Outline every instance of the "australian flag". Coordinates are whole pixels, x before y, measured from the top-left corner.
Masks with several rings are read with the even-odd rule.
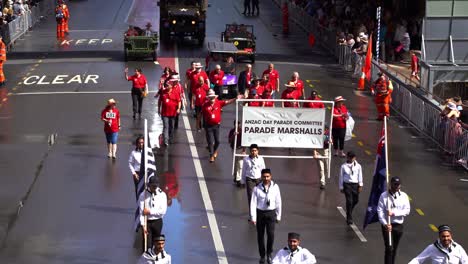
[[[367,225],[379,221],[378,219],[377,208],[380,196],[386,189],[386,160],[385,143],[386,145],[385,136],[385,130],[386,129],[382,128],[381,136],[378,145],[377,150],[375,170],[373,178],[371,192],[369,197],[368,204],[365,217],[364,226],[364,230]]]
[[[138,185],[137,190],[137,206],[135,214],[135,229],[138,230],[139,226],[139,208],[138,199],[144,191],[146,186],[145,179],[145,169],[147,173],[146,181],[151,177],[155,177],[156,171],[156,166],[154,154],[152,150],[147,130],[145,130],[146,137],[145,138],[145,145],[142,152],[140,168]]]

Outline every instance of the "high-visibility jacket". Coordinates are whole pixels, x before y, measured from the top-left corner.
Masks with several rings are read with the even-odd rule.
[[[6,47],[5,43],[1,40],[0,41],[0,61],[2,61],[3,62],[7,60],[6,55]]]

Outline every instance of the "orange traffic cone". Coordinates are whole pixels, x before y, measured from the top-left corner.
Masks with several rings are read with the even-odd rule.
[[[364,72],[362,72],[361,76],[358,83],[358,90],[364,90],[365,86],[365,77],[366,77]]]

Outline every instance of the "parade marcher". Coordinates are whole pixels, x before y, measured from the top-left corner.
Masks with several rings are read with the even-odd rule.
[[[191,76],[192,72],[194,72],[196,68],[195,69],[195,65],[198,63],[194,61],[191,62],[191,66],[190,68],[186,70],[186,76],[185,81],[186,79],[185,86],[186,91],[187,90],[188,95],[188,99],[191,103],[192,99],[192,95],[191,80]]]
[[[65,34],[68,34],[68,24],[69,14],[68,7],[65,5],[63,0],[59,0],[57,5],[55,9],[55,16],[57,24],[57,30],[56,28],[57,38],[64,38]]]
[[[259,85],[260,85],[263,92],[258,94],[262,95],[264,91],[267,90],[272,94],[276,92],[276,84],[273,85],[270,81],[269,78],[269,74],[263,74]]]
[[[234,102],[237,98],[233,98],[229,100],[218,100],[216,95],[213,90],[210,89],[207,95],[208,100],[203,104],[202,108],[202,112],[206,137],[207,142],[209,151],[210,158],[209,159],[210,163],[213,163],[217,157],[218,154],[217,150],[220,143],[219,138],[219,134],[221,119],[221,111],[223,107],[229,104]]]
[[[329,158],[328,160],[329,155],[330,135],[330,131],[328,126],[326,124],[324,134],[324,144],[322,149],[314,149],[314,158],[316,159],[319,170],[320,182],[320,188],[321,190],[325,189],[326,181],[325,175],[328,174],[329,162]]]
[[[304,99],[305,99],[304,86],[304,85],[303,81],[299,79],[299,73],[297,72],[293,72],[290,82],[291,84],[291,81],[294,85],[296,90],[297,90],[299,94],[299,98]]]
[[[420,80],[419,73],[419,59],[416,55],[414,51],[412,51],[410,52],[411,56],[411,66],[410,64],[411,71],[411,75],[410,79],[415,78],[419,81]]]
[[[112,98],[107,101],[107,105],[101,113],[101,119],[104,123],[104,131],[106,136],[108,155],[106,155],[110,158],[116,159],[117,143],[118,137],[118,133],[121,127],[120,113],[116,106],[116,101]]]
[[[159,81],[159,85],[158,90],[155,96],[154,97],[156,98],[160,96],[163,92],[165,83],[169,80],[172,74],[172,70],[168,67],[166,67],[163,69],[163,73],[161,76]]]
[[[218,95],[221,99],[222,95],[222,89],[223,85],[224,71],[221,70],[221,66],[218,64],[217,63],[214,70],[210,72],[209,76],[210,82],[211,82],[213,86],[213,90],[214,90],[216,95]]]
[[[180,113],[181,107],[181,99],[179,93],[173,89],[173,85],[168,82],[163,93],[159,98],[158,105],[158,113],[161,117],[163,122],[163,126],[164,144],[166,146],[173,143],[175,120],[176,116]]]
[[[303,105],[304,108],[325,108],[324,103],[323,104],[318,96],[318,92],[314,90],[310,92],[312,93],[311,94],[309,98],[306,99],[308,100],[312,100],[317,101],[319,102],[304,102]]]
[[[255,89],[251,89],[247,98],[248,99],[261,99],[261,97],[257,94],[257,90]],[[262,106],[263,102],[257,101],[249,101],[247,104],[248,106],[253,107],[257,107]]]
[[[249,97],[250,93],[252,90],[256,90],[256,95],[260,95],[264,93],[263,92],[265,88],[261,84],[262,79],[261,78],[253,77],[252,79],[250,88],[246,90],[245,97]]]
[[[259,0],[251,0],[252,8],[252,15],[254,15],[255,11],[256,10],[257,10],[256,13],[257,16],[259,16]]]
[[[146,96],[148,92],[148,84],[146,78],[142,73],[142,71],[139,67],[135,69],[135,74],[131,76],[128,76],[128,68],[125,68],[125,77],[127,81],[132,81],[132,88],[131,93],[133,109],[133,119],[137,118],[136,117],[137,112],[140,119],[141,119],[143,100]]]
[[[244,0],[244,10],[242,14],[246,15],[250,15],[251,11],[251,5],[250,7],[251,0]]]
[[[353,224],[352,212],[354,208],[357,204],[359,200],[359,195],[362,191],[363,183],[362,168],[360,164],[356,161],[356,157],[355,153],[351,151],[347,153],[347,161],[342,165],[340,169],[339,180],[339,186],[340,192],[344,193],[346,201],[346,221],[348,225]]]
[[[254,75],[254,74],[252,71],[252,66],[251,64],[247,64],[245,70],[241,72],[240,73],[238,79],[238,84],[237,82],[238,88],[238,93],[242,95],[244,95],[247,89],[249,89],[251,84],[251,80],[253,79]]]
[[[277,70],[275,69],[274,68],[274,64],[272,63],[270,63],[268,67],[269,68],[265,70],[262,75],[264,76],[267,75],[268,80],[275,93],[279,93],[280,85],[280,79],[279,81],[280,76]]]
[[[408,264],[422,264],[426,263],[431,264],[464,264],[468,263],[468,256],[466,252],[460,244],[454,242],[452,238],[452,229],[447,225],[442,225],[438,227],[439,237],[436,241],[425,248],[418,256],[411,260]]]
[[[264,89],[263,94],[262,93],[261,99],[273,99],[272,96],[272,90],[266,89]],[[263,101],[262,104],[263,107],[274,107],[274,102],[270,100],[266,101]]]
[[[251,203],[250,202],[251,219],[252,223],[256,225],[257,233],[257,237],[260,259],[260,263],[265,263],[265,257],[268,264],[272,264],[272,260],[271,255],[273,251],[275,224],[281,221],[282,203],[279,186],[274,182],[272,180],[271,170],[267,168],[261,171],[262,182],[253,189]],[[267,235],[267,244],[265,249],[265,230]]]
[[[3,66],[6,60],[7,60],[6,53],[6,46],[1,35],[0,36],[0,86],[4,84],[6,80],[3,69]]]
[[[139,176],[141,163],[142,154],[144,147],[144,136],[140,136],[136,138],[135,144],[136,148],[131,152],[128,162],[129,162],[129,167],[132,174],[135,187],[136,200],[137,199],[138,201],[138,184],[140,180],[140,174]]]
[[[158,236],[154,236],[152,241],[153,243],[153,247],[144,252],[140,258],[137,264],[171,264],[171,256],[164,250],[165,244],[165,236],[162,234]]]
[[[250,205],[252,194],[254,187],[258,185],[261,181],[261,174],[262,170],[266,168],[265,163],[263,157],[259,156],[259,148],[257,144],[252,144],[250,147],[250,152],[249,156],[244,157],[243,161],[241,177],[241,184],[246,184],[246,188],[248,205]]]
[[[185,108],[184,107],[185,97],[185,93],[183,88],[181,84],[180,83],[180,78],[177,72],[172,72],[172,74],[169,80],[167,81],[171,82],[173,91],[177,94],[178,94],[181,101],[181,109]],[[174,129],[178,129],[180,112],[175,116],[174,121]]]
[[[347,155],[343,152],[346,132],[346,122],[349,117],[349,114],[347,109],[343,102],[346,100],[341,96],[339,96],[334,98],[335,104],[333,109],[332,130],[332,136],[333,144],[335,152],[334,156],[339,156],[344,157]]]
[[[378,75],[379,77],[374,83],[371,87],[371,92],[375,97],[375,102],[378,112],[378,116],[377,120],[383,120],[384,116],[389,117],[390,115],[390,104],[392,100],[391,95],[393,91],[393,87],[391,81],[381,71]]]
[[[191,107],[194,111],[196,116],[196,127],[198,132],[200,132],[202,127],[202,107],[206,100],[206,96],[209,90],[209,89],[208,85],[204,82],[204,78],[201,76],[199,76],[198,82],[194,87],[192,96]]]
[[[382,233],[385,246],[385,253],[384,264],[395,264],[395,259],[399,243],[400,240],[403,234],[403,227],[404,217],[408,216],[410,212],[410,206],[409,199],[406,193],[400,191],[401,185],[401,181],[399,177],[393,176],[390,181],[390,185],[389,190],[381,194],[377,208],[378,217],[381,224]],[[391,232],[391,247],[389,244],[389,235]],[[390,215],[390,222],[388,222],[388,218]]]
[[[236,147],[236,151],[240,150],[240,154],[241,154],[245,155],[246,153],[245,146],[244,148],[241,144],[242,140],[242,128],[241,123],[239,120],[237,123],[237,133],[236,130],[236,121],[234,121],[234,126],[230,131],[228,135],[228,140],[231,148],[233,151],[235,146]],[[233,180],[237,187],[242,187],[243,185],[241,181],[242,177],[243,163],[243,157],[239,156],[236,156],[235,160],[233,176]],[[237,142],[236,139],[236,134],[237,136]]]
[[[193,92],[193,88],[198,81],[200,76],[202,76],[205,82],[209,87],[210,85],[210,81],[208,76],[206,72],[202,70],[203,67],[200,62],[196,62],[194,65],[194,69],[195,68],[190,74],[190,86],[192,90],[192,94]]]
[[[287,84],[284,85],[288,88],[285,90],[284,90],[281,96],[281,99],[288,100],[298,100],[300,96],[299,92],[296,90],[295,85],[294,83],[290,82]],[[299,103],[297,102],[282,102],[282,107],[290,107],[297,108],[299,107]]]
[[[272,262],[274,264],[313,264],[317,263],[315,256],[308,250],[306,248],[300,247],[300,235],[297,233],[290,232],[292,233],[288,233],[288,246],[278,251]]]
[[[155,237],[160,236],[163,226],[163,218],[166,213],[167,209],[167,197],[165,193],[159,188],[156,176],[153,176],[148,179],[147,189],[141,193],[138,200],[139,212],[139,220],[140,224],[143,228],[143,232],[153,239],[148,239],[148,241],[152,241]],[[148,218],[145,225],[145,215]]]

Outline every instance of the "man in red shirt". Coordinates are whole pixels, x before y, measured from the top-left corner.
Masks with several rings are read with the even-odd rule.
[[[216,65],[215,68],[215,70],[211,71],[209,75],[210,82],[214,85],[213,89],[214,89],[216,95],[217,95],[220,97],[222,97],[222,89],[223,85],[224,71],[221,70],[221,66],[220,65]]]
[[[277,70],[275,69],[274,68],[274,64],[270,63],[267,69],[263,72],[263,76],[267,75],[268,77],[269,82],[272,88],[274,89],[275,93],[279,93],[279,74]]]
[[[169,82],[171,82],[174,92],[178,94],[181,100],[182,106],[183,108],[184,106],[185,98],[185,94],[184,89],[183,89],[181,84],[180,83],[180,78],[178,74],[179,73],[174,72],[171,76],[169,80]],[[177,114],[174,120],[174,129],[178,129],[179,119],[179,115],[181,114]]]
[[[260,85],[261,79],[254,77],[252,80],[252,84],[250,88],[247,90],[246,91],[245,97],[249,97],[250,93],[254,90],[256,90],[256,95],[260,95],[263,94],[264,88],[264,87]]]
[[[272,99],[272,91],[267,89],[266,88],[263,92],[262,96],[260,97],[263,99]],[[272,101],[263,101],[262,104],[263,107],[274,107],[274,102]]]
[[[296,87],[294,83],[292,82],[290,82],[287,84],[284,85],[288,88],[287,89],[283,91],[281,98],[281,99],[288,100],[298,100],[300,96],[299,97],[299,93],[296,89]],[[297,108],[299,107],[299,103],[297,102],[282,102],[282,107],[290,107]]]
[[[167,146],[173,142],[173,137],[174,125],[175,117],[180,113],[181,107],[181,100],[180,96],[173,88],[172,84],[169,81],[166,85],[164,93],[159,97],[158,108],[158,113],[162,117],[163,123],[164,144]]]
[[[186,70],[185,83],[185,88],[187,91],[188,95],[188,99],[191,103],[192,97],[192,91],[190,85],[191,75],[195,70],[195,68],[196,62],[194,61],[191,62],[191,66],[190,68]]]
[[[311,93],[311,96],[306,100],[313,100],[318,102],[307,102],[303,103],[303,108],[323,108],[325,107],[318,96],[318,95],[317,91],[313,90]]]
[[[111,158],[116,159],[117,141],[118,137],[118,133],[120,129],[121,125],[120,120],[120,113],[116,106],[116,101],[113,99],[109,99],[105,108],[101,113],[101,119],[104,123],[104,130],[108,147],[108,157]]]
[[[148,86],[146,78],[142,73],[142,71],[139,67],[135,69],[135,74],[131,76],[128,76],[128,68],[125,68],[125,77],[127,81],[132,81],[132,88],[131,92],[133,108],[133,119],[137,118],[136,117],[136,113],[138,112],[139,116],[140,119],[141,117],[143,100],[146,96],[148,93]]]
[[[410,79],[415,78],[419,81],[420,80],[419,73],[419,60],[417,56],[414,51],[410,51],[411,57],[411,63],[410,67],[412,72],[411,71],[411,75]]]
[[[194,64],[195,69],[190,75],[190,87],[192,87],[197,83],[200,76],[204,78],[205,82],[209,87],[210,83],[208,76],[206,72],[202,70],[203,66],[198,62]],[[193,88],[192,91],[193,93]]]
[[[224,106],[234,102],[237,98],[233,98],[229,100],[218,100],[216,95],[213,90],[209,90],[208,95],[207,94],[208,100],[204,103],[202,107],[202,114],[204,118],[204,125],[210,156],[210,163],[213,163],[217,157],[218,153],[217,150],[220,144],[219,139],[219,132],[221,120],[221,110]]]
[[[293,74],[291,78],[290,82],[294,83],[295,87],[299,94],[299,98],[304,99],[305,99],[304,89],[304,85],[303,81],[299,79],[299,73],[297,72],[293,72]]]
[[[196,116],[196,120],[197,132],[201,131],[201,119],[202,115],[201,111],[202,107],[206,100],[206,96],[209,89],[208,85],[205,83],[203,77],[200,76],[197,84],[194,88],[193,93],[191,104],[191,108],[194,109]]]

